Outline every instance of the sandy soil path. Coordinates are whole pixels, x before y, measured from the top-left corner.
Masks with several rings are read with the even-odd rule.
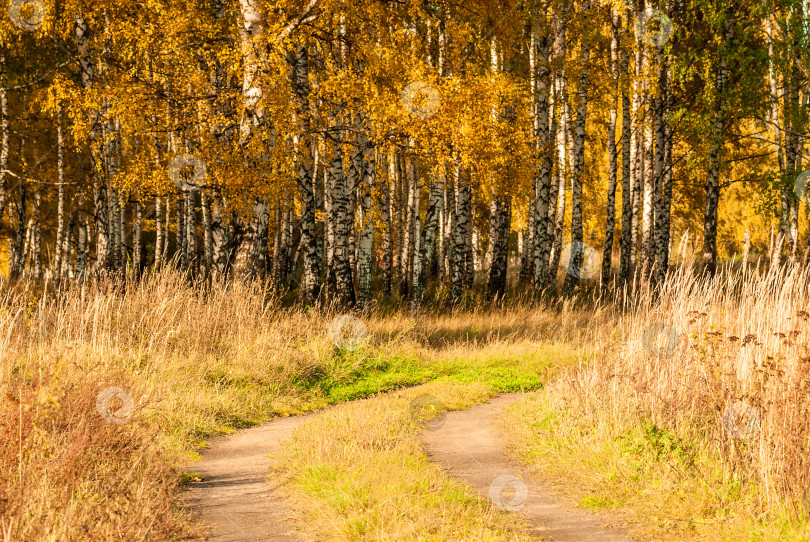
[[[270,461],[268,457],[297,426],[307,420],[309,415],[274,419],[259,426],[239,431],[233,435],[213,437],[202,453],[202,460],[187,467],[189,471],[203,475],[204,481],[191,484],[189,489],[183,493],[183,503],[205,524],[212,529],[207,540],[219,542],[274,541],[290,542],[304,540],[295,531],[294,527],[285,521],[287,505],[278,489],[281,483],[274,483],[267,478]]]
[[[532,532],[542,538],[560,542],[588,541],[611,542],[630,542],[619,530],[607,526],[605,517],[574,508],[563,502],[542,482],[528,476],[525,469],[510,460],[505,454],[501,437],[494,425],[494,418],[503,407],[520,398],[522,394],[507,394],[462,411],[448,412],[441,425],[434,425],[422,434],[422,439],[430,458],[448,470],[449,474],[466,481],[501,508],[522,514],[526,518]],[[268,480],[269,456],[292,431],[312,415],[274,419],[259,426],[239,431],[234,435],[214,437],[203,451],[201,461],[189,466],[189,471],[202,474],[205,480],[191,485],[183,494],[182,501],[211,531],[207,540],[219,542],[277,541],[288,542],[303,542],[303,538],[286,519],[289,514],[288,504],[279,490],[281,483]]]
[[[525,469],[511,461],[505,454],[502,440],[493,424],[494,418],[500,410],[510,403],[520,398],[522,394],[507,394],[462,411],[448,412],[442,425],[422,434],[423,442],[430,458],[440,464],[454,477],[465,480],[500,508],[523,514],[533,533],[544,538],[560,542],[586,541],[623,542],[630,540],[617,529],[606,526],[606,518],[574,508],[563,502],[543,483],[528,476]]]

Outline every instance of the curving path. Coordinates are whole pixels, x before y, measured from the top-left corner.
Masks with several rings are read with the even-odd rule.
[[[270,541],[292,542],[304,540],[286,520],[287,504],[278,489],[281,483],[268,481],[267,475],[270,465],[269,455],[277,449],[280,442],[310,416],[277,418],[258,426],[242,430],[232,435],[213,437],[201,454],[202,460],[188,467],[190,471],[201,474],[205,479],[201,482],[192,483],[182,496],[183,503],[191,510],[193,515],[211,529],[207,540],[219,542]]]
[[[502,408],[520,398],[523,394],[509,394],[499,396],[486,403],[461,411],[448,412],[441,425],[422,434],[423,442],[430,458],[444,467],[450,475],[468,482],[478,491],[505,509],[519,512],[526,518],[532,532],[544,538],[560,542],[588,541],[611,542],[625,542],[631,540],[616,529],[606,527],[604,517],[574,508],[560,501],[545,484],[529,477],[525,469],[515,464],[506,456],[501,438],[493,424],[494,418]]]
[[[421,435],[429,457],[447,469],[450,475],[466,481],[481,493],[503,507],[520,513],[527,519],[531,532],[543,538],[561,542],[585,541],[624,542],[631,540],[617,530],[605,526],[604,517],[573,508],[562,502],[541,482],[528,476],[524,468],[513,463],[505,454],[501,439],[493,424],[495,415],[505,406],[520,398],[522,394],[507,394],[462,411],[448,412],[441,423],[435,423]],[[207,540],[222,542],[270,541],[303,542],[304,538],[286,521],[288,505],[279,489],[282,483],[268,480],[267,473],[271,465],[269,457],[292,431],[308,419],[310,415],[274,419],[259,426],[239,431],[233,435],[212,437],[200,461],[190,466],[188,470],[201,474],[205,480],[191,484],[182,496],[182,503],[191,509],[193,515],[211,529]],[[504,486],[492,486],[497,479],[509,482]],[[524,483],[514,483],[515,477]]]

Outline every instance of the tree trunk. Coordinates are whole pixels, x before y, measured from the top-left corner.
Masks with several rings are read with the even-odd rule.
[[[704,227],[703,263],[710,274],[714,274],[716,269],[717,251],[716,241],[717,235],[717,216],[719,197],[719,180],[721,156],[720,155],[724,138],[724,98],[726,85],[728,80],[729,68],[726,50],[734,36],[735,19],[733,9],[728,8],[721,22],[722,26],[722,39],[719,45],[719,62],[716,72],[713,128],[712,132],[706,186],[706,205]]]
[[[790,186],[784,178],[786,176],[785,151],[782,141],[779,113],[779,104],[780,96],[778,78],[775,65],[774,48],[775,39],[772,18],[768,15],[765,22],[766,30],[766,36],[768,40],[769,70],[769,85],[771,106],[770,113],[770,127],[773,133],[773,139],[780,176],[782,176],[782,188],[780,196],[780,233],[786,233],[792,191]]]
[[[414,156],[406,155],[404,159],[405,165],[405,182],[407,182],[407,204],[405,212],[404,239],[403,237],[402,255],[405,265],[403,279],[400,285],[401,295],[405,298],[412,294],[414,262],[414,257],[416,240],[419,233],[419,212],[420,196]]]
[[[225,218],[223,214],[224,204],[221,197],[218,193],[214,192],[210,200],[211,215],[210,232],[212,246],[211,248],[212,260],[211,264],[212,268],[212,275],[215,280],[224,280],[227,276],[230,264],[230,229],[225,221]]]
[[[503,297],[506,291],[508,263],[507,259],[509,235],[511,227],[511,196],[501,196],[494,199],[491,205],[490,233],[492,248],[491,262],[488,279],[487,288],[488,299],[495,300]]]
[[[632,232],[633,218],[633,173],[631,157],[632,151],[632,143],[631,126],[632,118],[631,103],[627,85],[629,54],[626,46],[621,48],[621,74],[622,112],[623,116],[622,125],[622,228],[620,266],[620,275],[622,283],[627,283],[630,279],[632,261],[631,257],[633,238]],[[626,26],[632,19],[632,9],[626,9]]]
[[[60,276],[62,267],[62,238],[65,234],[65,155],[62,134],[62,110],[60,106],[57,110],[56,121],[56,180],[57,186],[56,209],[56,238],[53,245],[53,258],[50,273],[54,278],[58,280]]]
[[[460,160],[456,157],[454,178],[456,207],[452,224],[453,248],[451,266],[451,281],[450,296],[453,301],[457,300],[462,296],[464,287],[466,283],[467,267],[467,234],[470,224],[469,205],[466,174]]]
[[[363,113],[359,113],[357,117],[357,148],[354,156],[358,189],[361,194],[361,219],[359,236],[358,240],[357,273],[358,302],[361,307],[368,305],[372,299],[372,253],[374,233],[374,220],[372,207],[376,166],[374,148],[367,135],[367,121]]]
[[[302,300],[305,304],[314,304],[318,299],[320,284],[320,270],[317,249],[317,236],[315,220],[315,196],[313,181],[313,146],[310,128],[309,95],[310,91],[308,50],[304,45],[289,53],[288,58],[292,66],[292,77],[293,97],[295,101],[299,132],[296,148],[298,172],[297,180],[301,202],[301,213],[300,228],[301,234],[300,245],[303,256],[303,268],[300,291]]]
[[[95,269],[99,270],[108,268],[110,255],[108,237],[107,197],[106,184],[100,180],[98,172],[104,167],[103,161],[99,147],[98,136],[99,116],[97,111],[91,110],[89,114],[90,132],[89,144],[92,163],[90,167],[93,191],[94,211],[94,222],[96,234],[96,256]],[[79,65],[81,72],[82,87],[86,90],[90,89],[94,82],[94,70],[90,54],[88,50],[89,34],[89,29],[81,15],[76,15],[74,28],[77,47],[79,54]]]
[[[392,190],[395,184],[395,176],[396,160],[394,148],[390,149],[387,164],[387,178],[383,179],[380,185],[380,198],[379,205],[383,230],[382,251],[382,267],[383,277],[382,292],[384,296],[391,296],[393,285],[393,245],[392,200],[391,196]]]
[[[39,282],[41,278],[42,274],[41,241],[41,204],[42,198],[41,189],[37,188],[34,193],[33,210],[33,215],[31,221],[30,241],[31,245],[30,250],[30,277],[35,282]]]
[[[801,121],[802,116],[800,110],[800,82],[802,77],[797,58],[791,58],[791,69],[786,81],[785,103],[784,108],[786,120],[785,155],[788,178],[793,179],[800,171],[799,167],[801,151],[801,139],[804,128]],[[795,263],[798,240],[798,206],[790,188],[793,183],[783,183],[783,187],[787,192],[786,197],[788,204],[788,214],[783,221],[785,225],[787,243],[791,261]],[[799,31],[791,32],[793,42],[791,51],[799,51],[801,46],[798,42]]]
[[[620,25],[619,14],[616,9],[611,9],[611,50],[610,54],[611,62],[611,90],[608,135],[609,175],[605,230],[605,236],[600,283],[603,287],[607,287],[610,280],[612,262],[613,242],[615,226],[615,196],[618,172],[617,167],[616,130],[619,97],[618,92],[619,75],[618,71],[619,53],[619,33]]]
[[[535,177],[534,232],[533,277],[536,291],[541,291],[548,283],[548,267],[552,241],[549,237],[549,211],[553,165],[553,145],[550,139],[549,114],[549,96],[551,85],[550,57],[552,49],[552,37],[549,31],[540,32],[541,28],[547,29],[548,25],[542,25],[538,28],[532,28],[532,43],[536,65],[531,67],[535,70],[536,92],[533,98],[535,112],[534,125],[534,147],[537,170]],[[557,40],[565,38],[560,38],[565,21],[555,18],[553,25]],[[508,211],[502,209],[507,203],[497,202],[499,221],[503,212],[511,215],[511,205]],[[495,289],[500,291],[500,277],[496,277]],[[538,18],[545,18],[545,13],[538,13]],[[555,50],[559,49],[559,45],[555,45]],[[505,273],[503,279],[505,285]]]
[[[267,120],[263,106],[262,68],[265,61],[264,47],[260,46],[265,33],[265,23],[262,11],[259,6],[259,0],[239,0],[241,23],[239,28],[243,66],[242,91],[243,116],[240,120],[240,144],[244,145],[256,134],[263,134]],[[269,204],[261,197],[253,201],[253,217],[245,221],[240,221],[239,230],[247,230],[247,235],[239,235],[238,243],[235,247],[238,275],[254,278],[262,278],[266,275],[268,262],[267,239],[269,220]],[[232,242],[238,240],[231,238]]]
[[[655,109],[649,86],[649,82],[645,79],[643,87],[644,91],[643,142],[643,151],[644,155],[642,208],[641,241],[641,268],[649,272],[653,262],[653,244],[654,214],[653,201],[655,189],[655,175],[653,129]],[[644,66],[643,71],[646,75],[649,71],[651,51],[645,47],[644,56]]]
[[[332,277],[330,282],[334,289],[333,293],[335,305],[342,308],[350,308],[354,306],[356,301],[351,263],[349,236],[354,226],[354,199],[356,179],[348,179],[343,167],[343,146],[340,139],[344,134],[338,134],[332,162],[329,169],[331,192],[332,209],[334,222],[334,238],[332,266],[329,272]]]
[[[25,234],[26,234],[25,215],[26,195],[27,189],[25,177],[21,175],[18,192],[18,199],[16,205],[16,226],[15,235],[11,245],[9,267],[9,275],[11,280],[17,279],[22,275],[23,269],[23,254]]]
[[[572,174],[572,212],[571,241],[572,247],[582,247],[583,238],[582,209],[581,195],[582,191],[582,175],[584,167],[585,134],[588,97],[590,42],[583,36],[580,55],[581,67],[579,85],[577,91],[578,98],[575,147],[574,152],[574,166]],[[569,269],[581,269],[584,250],[572,250]],[[565,290],[571,295],[579,280],[579,274],[569,272],[566,276]],[[582,15],[586,15],[590,8],[590,0],[583,0]]]
[[[68,222],[67,227],[62,238],[62,246],[61,251],[62,255],[61,262],[61,267],[58,271],[60,277],[70,278],[71,250],[71,243],[70,243],[72,232],[77,220],[77,211],[74,209]]]
[[[88,222],[85,218],[81,218],[80,221],[78,236],[77,257],[77,261],[76,274],[81,277],[83,276],[87,269],[88,241],[89,237],[88,232]]]
[[[671,151],[668,121],[668,114],[670,106],[670,96],[669,85],[670,71],[668,57],[663,54],[663,47],[658,47],[657,56],[658,62],[658,96],[655,101],[656,152],[655,157],[655,241],[656,282],[661,285],[665,280],[669,265],[670,225],[670,215],[672,187],[668,155]]]
[[[642,70],[644,45],[642,33],[636,33],[636,42],[634,70],[632,113],[633,127],[632,125],[630,154],[631,164],[632,192],[631,263],[634,267],[638,265],[639,234],[641,217],[642,187],[644,172],[643,131],[644,127],[643,114],[643,93]]]
[[[154,256],[155,260],[154,266],[156,270],[163,266],[163,245],[166,241],[166,234],[164,224],[162,220],[162,201],[160,197],[155,197],[155,226],[156,230],[155,245],[155,252]]]
[[[455,176],[455,171],[454,169],[453,177],[446,179],[445,190],[445,205],[444,207],[445,225],[444,229],[445,233],[445,275],[443,279],[449,287],[451,283],[452,275],[453,256],[455,248],[454,241],[454,230],[456,206],[456,200],[455,198],[456,192],[454,184],[452,180]]]
[[[115,249],[114,254],[115,268],[122,279],[126,274],[127,255],[126,248],[126,234],[125,229],[126,203],[121,204],[121,199],[117,190],[114,190],[111,197],[113,201],[115,211],[113,215],[115,220],[114,227],[114,245]]]
[[[186,213],[185,224],[185,244],[187,265],[191,272],[195,274],[199,271],[199,257],[196,239],[196,191],[190,190],[185,193],[185,209]]]
[[[565,92],[565,86],[564,75],[560,69],[557,74],[557,80],[555,86],[556,97],[555,101],[558,105],[560,119],[558,124],[556,137],[557,155],[557,198],[555,215],[553,251],[549,269],[549,286],[553,286],[556,281],[562,247],[563,234],[566,208],[567,166],[567,150],[566,137],[568,132],[569,122],[567,99]]]
[[[742,268],[743,273],[747,272],[748,266],[749,253],[751,244],[751,234],[750,230],[748,226],[746,226],[744,236],[744,243],[741,270]]]
[[[202,223],[203,249],[203,258],[202,267],[206,277],[212,276],[213,270],[213,237],[211,213],[210,196],[204,192],[201,195]]]
[[[181,192],[176,199],[176,246],[175,250],[178,257],[178,263],[181,270],[185,270],[187,266],[187,239],[185,233],[185,225],[184,196]]]
[[[5,210],[7,199],[8,189],[7,172],[9,164],[9,120],[8,99],[6,89],[7,83],[5,57],[0,51],[0,223]]]
[[[143,207],[140,200],[135,200],[135,219],[133,241],[133,278],[139,281],[145,267],[145,254],[143,238]]]
[[[424,230],[422,230],[419,245],[418,257],[415,263],[416,269],[414,274],[413,295],[412,304],[415,308],[419,306],[426,286],[428,267],[432,257],[439,229],[439,220],[442,208],[445,183],[445,175],[443,169],[436,177],[436,181],[431,187],[429,195],[428,207],[426,211]]]
[[[333,179],[331,173],[331,168],[337,166],[333,161],[337,158],[333,157],[330,167],[324,167],[324,218],[325,222],[324,226],[325,258],[325,266],[327,277],[328,288],[334,290],[334,284],[329,283],[333,266],[334,236],[334,214],[332,202],[334,189],[333,184]],[[342,169],[342,156],[340,166]]]

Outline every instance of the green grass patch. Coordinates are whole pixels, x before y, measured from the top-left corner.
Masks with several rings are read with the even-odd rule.
[[[498,511],[464,484],[448,477],[440,468],[425,457],[418,439],[421,427],[411,419],[410,404],[418,395],[427,394],[435,396],[453,410],[486,400],[495,393],[491,388],[481,385],[437,381],[421,387],[345,404],[318,415],[296,430],[277,455],[275,476],[289,477],[291,483],[287,488],[295,502],[296,523],[315,540],[455,541],[461,540],[524,541],[535,539],[526,533],[519,516]]]
[[[633,535],[664,540],[740,540],[765,541],[810,539],[810,522],[786,511],[780,504],[768,500],[765,490],[749,479],[745,480],[726,467],[710,443],[688,439],[652,422],[599,410],[583,411],[570,396],[554,387],[554,391],[538,392],[508,407],[500,422],[508,429],[510,454],[528,464],[546,479],[554,480],[561,491],[572,503],[591,510],[608,510],[610,514],[626,521]]]

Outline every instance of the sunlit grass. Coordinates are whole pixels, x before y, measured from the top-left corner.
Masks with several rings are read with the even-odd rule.
[[[532,343],[548,332],[563,337],[584,320],[573,317],[558,322],[552,314],[526,310],[476,311],[444,316],[438,310],[421,314],[370,312],[359,315],[370,331],[368,341],[352,352],[333,345],[328,332],[336,313],[284,308],[258,285],[231,284],[226,287],[189,284],[181,275],[167,271],[126,287],[111,281],[68,286],[61,291],[24,284],[6,293],[0,304],[0,398],[0,425],[5,436],[0,445],[0,521],[13,521],[11,540],[39,540],[81,537],[97,539],[158,540],[194,535],[195,528],[174,504],[184,466],[197,457],[195,450],[208,436],[255,424],[271,417],[306,412],[340,402],[436,380],[454,380],[475,384],[486,380],[494,391],[536,389],[547,376],[549,363],[533,354]],[[104,420],[95,407],[98,393],[111,385],[124,389],[132,398],[136,411],[122,425]]]
[[[446,541],[473,540],[530,540],[519,517],[499,511],[477,495],[466,485],[451,478],[438,466],[428,461],[419,443],[420,419],[414,420],[410,408],[411,402],[424,393],[434,397],[451,409],[464,408],[485,400],[497,392],[485,383],[461,384],[447,380],[376,398],[348,403],[315,417],[296,430],[277,456],[279,463],[272,476],[290,477],[289,490],[298,506],[297,524],[315,540],[427,540]]]
[[[566,499],[585,508],[606,510],[626,520],[639,535],[671,540],[810,540],[807,493],[810,482],[810,418],[810,388],[807,345],[808,280],[806,274],[795,269],[763,277],[723,272],[711,280],[684,273],[671,276],[660,293],[641,288],[625,311],[616,313],[613,329],[594,332],[592,354],[578,367],[564,372],[545,389],[510,408],[502,423],[514,456],[534,467],[541,476],[556,481]],[[733,404],[743,404],[753,415],[738,416],[728,414]],[[752,418],[752,426],[734,428]]]

